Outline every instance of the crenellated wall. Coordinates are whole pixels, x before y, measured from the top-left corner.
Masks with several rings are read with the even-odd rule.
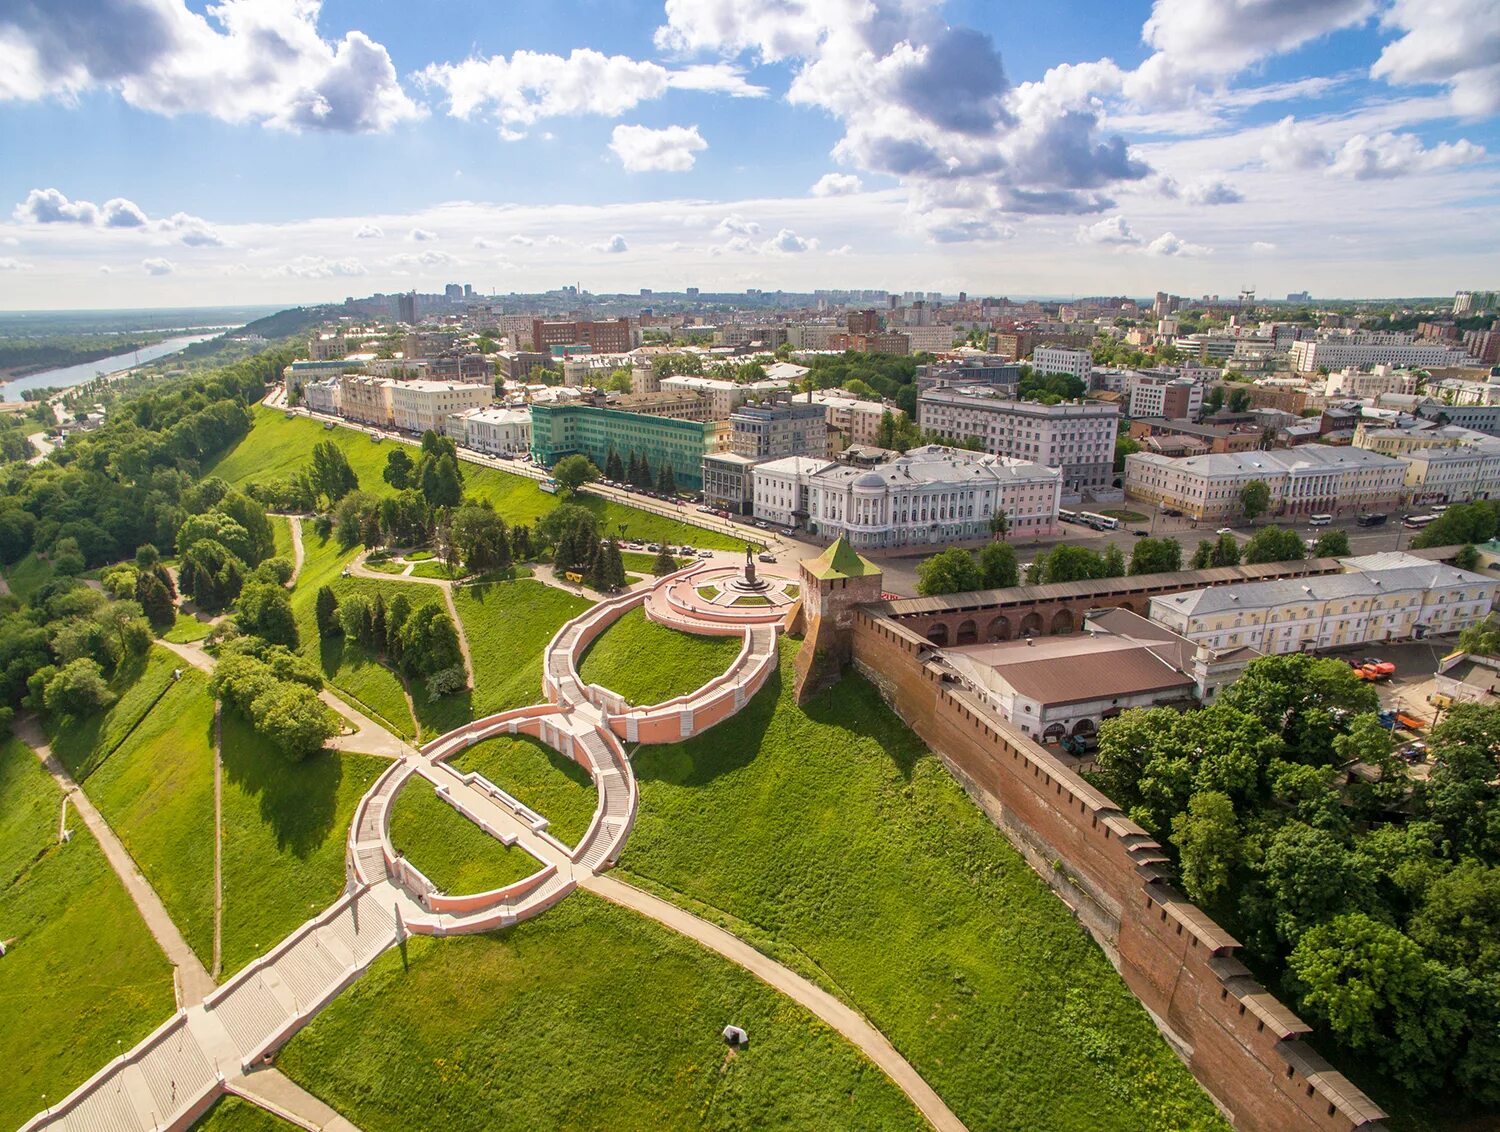
[[[932,645],[872,606],[856,612],[851,646],[856,667],[876,684],[889,704],[925,741],[1044,879],[1071,905],[1206,1089],[1229,1111],[1237,1127],[1257,1131],[1380,1129],[1383,1111],[1300,1040],[1310,1028],[1254,980],[1235,954],[1239,943],[1169,885],[1162,847],[1103,795],[1017,729],[992,715],[924,660]]]

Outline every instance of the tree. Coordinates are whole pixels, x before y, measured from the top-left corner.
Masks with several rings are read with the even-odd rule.
[[[136,579],[135,598],[153,628],[160,632],[165,632],[175,623],[176,606],[166,588],[154,572],[139,572]]]
[[[1225,389],[1219,385],[1213,385],[1204,399],[1204,415],[1211,415],[1217,413],[1223,408],[1225,399]]]
[[[1500,868],[1469,857],[1460,862],[1452,871],[1434,878],[1426,890],[1421,907],[1408,925],[1409,936],[1430,956],[1451,967],[1461,968],[1472,975],[1489,978],[1500,975]]]
[[[1223,534],[1212,540],[1201,540],[1196,548],[1191,564],[1193,570],[1238,565],[1240,561],[1240,545],[1232,534]]]
[[[442,452],[434,456],[424,457],[421,466],[421,491],[430,507],[457,507],[462,500],[463,488],[463,476],[456,456],[450,452]]]
[[[669,463],[664,460],[659,467],[656,483],[656,492],[670,497],[676,494],[675,476],[672,468]]]
[[[302,684],[283,681],[275,681],[251,701],[249,714],[253,727],[293,760],[305,759],[320,750],[327,739],[338,733],[339,725],[332,713],[321,701],[316,691]]]
[[[1043,584],[1065,582],[1105,577],[1106,565],[1102,555],[1083,547],[1059,545],[1035,561],[1039,569],[1039,581]]]
[[[1244,550],[1243,561],[1247,564],[1301,560],[1305,555],[1305,548],[1301,536],[1293,529],[1269,526],[1258,530],[1246,544]]]
[[[1439,518],[1417,534],[1411,542],[1412,549],[1462,544],[1481,544],[1494,537],[1497,532],[1497,518],[1500,514],[1500,502],[1478,501],[1470,503],[1451,505]]]
[[[1459,853],[1495,860],[1500,854],[1500,821],[1496,816],[1500,793],[1496,783],[1500,776],[1500,708],[1485,704],[1457,704],[1430,734],[1434,762],[1425,793],[1427,811]]]
[[[1142,446],[1127,434],[1117,434],[1113,469],[1116,474],[1123,473],[1127,457],[1140,451]]]
[[[552,469],[552,475],[561,487],[570,493],[576,492],[583,484],[595,481],[600,478],[600,470],[587,457],[580,454],[574,454],[559,460]]]
[[[462,655],[457,634],[451,619],[441,603],[432,601],[414,609],[401,627],[399,648],[403,670],[414,676],[428,676],[445,669],[462,665]]]
[[[1228,396],[1227,407],[1231,413],[1245,413],[1251,406],[1251,395],[1249,390],[1242,388],[1238,388],[1231,391]]]
[[[1221,694],[1219,706],[1231,706],[1262,720],[1281,736],[1292,758],[1314,766],[1332,763],[1334,738],[1346,729],[1346,722],[1377,711],[1379,704],[1376,692],[1369,683],[1358,679],[1349,665],[1340,660],[1314,657],[1303,653],[1262,657],[1249,664],[1240,678]]]
[[[606,458],[604,473],[606,478],[616,482],[624,481],[625,475],[625,470],[623,462],[615,446],[611,442]]]
[[[1478,549],[1472,544],[1466,544],[1457,551],[1454,557],[1454,565],[1461,569],[1470,570],[1476,570],[1480,563],[1480,555]]]
[[[231,491],[220,500],[217,510],[245,530],[249,543],[243,552],[237,551],[247,564],[254,566],[275,553],[274,531],[264,506],[240,491]]]
[[[1348,557],[1352,553],[1347,532],[1340,529],[1331,529],[1326,531],[1317,539],[1311,552],[1311,557]]]
[[[1126,572],[1126,565],[1123,553],[1119,546],[1115,544],[1109,544],[1101,557],[1101,577],[1123,577]]]
[[[672,573],[678,568],[675,559],[664,548],[658,552],[653,562],[652,569],[653,576],[662,577]]]
[[[341,630],[338,616],[339,604],[336,595],[330,586],[324,585],[319,588],[316,597],[316,620],[319,636],[325,638],[335,635]]]
[[[245,584],[238,597],[235,620],[240,632],[260,637],[270,643],[284,645],[291,649],[297,648],[299,643],[298,629],[288,593],[284,587],[278,584],[251,581]]]
[[[310,476],[314,489],[326,498],[331,507],[346,495],[358,487],[358,478],[341,449],[329,440],[317,442],[313,449]]]
[[[362,491],[355,491],[346,494],[337,504],[334,516],[334,533],[341,545],[347,548],[361,544],[373,547],[381,541],[381,499]]]
[[[502,518],[488,506],[466,503],[453,514],[447,540],[456,550],[466,569],[473,573],[510,569],[512,559],[509,533]]]
[[[116,698],[107,685],[99,664],[91,658],[82,657],[69,662],[52,674],[45,684],[42,702],[49,713],[82,718],[99,713],[112,704]]]
[[[1175,539],[1146,537],[1136,542],[1131,556],[1129,573],[1133,576],[1182,570],[1181,546]]]
[[[1465,628],[1460,634],[1458,641],[1458,650],[1475,655],[1490,656],[1500,654],[1500,623],[1492,613],[1483,621]]]
[[[973,591],[982,588],[983,580],[980,569],[970,552],[956,547],[951,547],[922,561],[917,568],[919,594],[926,596]]]
[[[513,561],[526,561],[533,557],[530,528],[525,525],[518,524],[511,529],[512,555]]]
[[[997,510],[989,519],[989,529],[992,537],[1003,540],[1007,535],[1010,525],[1008,517],[1004,512]]]
[[[1333,833],[1291,820],[1274,833],[1265,849],[1262,870],[1265,887],[1271,898],[1273,928],[1280,939],[1295,946],[1303,933],[1344,912],[1361,906],[1367,882],[1359,873],[1356,859]]]
[[[1184,889],[1193,900],[1210,906],[1227,893],[1231,877],[1240,859],[1241,834],[1233,803],[1228,796],[1218,791],[1205,791],[1192,795],[1187,811],[1176,814],[1171,823],[1171,842],[1179,851],[1179,870]]]
[[[1244,484],[1240,489],[1239,498],[1242,511],[1246,520],[1251,523],[1268,509],[1270,501],[1270,487],[1264,480],[1256,479]]]
[[[233,602],[239,593],[247,571],[244,562],[215,540],[203,539],[192,544],[182,555],[179,574],[182,592],[191,597],[204,610],[213,612],[224,608]]]
[[[1013,547],[1006,543],[991,542],[981,549],[978,556],[978,564],[982,588],[1004,588],[1017,586],[1020,580],[1017,558]]]

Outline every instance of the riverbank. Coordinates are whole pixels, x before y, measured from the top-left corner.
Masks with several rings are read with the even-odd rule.
[[[34,371],[23,376],[6,376],[0,371],[0,384],[4,386],[0,399],[20,400],[24,391],[36,389],[63,389],[82,384],[98,377],[116,374],[179,352],[194,344],[214,338],[224,331],[221,327],[157,339],[153,344],[121,351],[118,344],[111,347],[114,352],[68,366]]]

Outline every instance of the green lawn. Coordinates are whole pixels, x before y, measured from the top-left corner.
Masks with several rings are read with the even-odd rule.
[[[885,1033],[971,1129],[1223,1129],[1223,1121],[1094,943],[919,740],[889,711],[872,686],[854,673],[800,710],[791,695],[795,642],[786,642],[779,672],[740,714],[687,744],[639,749],[633,759],[643,802],[621,865],[685,903],[702,902],[705,912],[796,967],[814,971]]]
[[[164,648],[152,647],[145,656],[126,663],[113,676],[109,685],[119,699],[105,712],[80,722],[66,717],[47,720],[50,747],[77,781],[82,782],[120,745],[170,687],[174,669],[187,667],[183,660]]]
[[[620,619],[593,642],[583,657],[579,672],[585,681],[611,689],[633,703],[657,703],[694,690],[726,670],[744,645],[742,637],[715,637],[692,635],[664,627],[648,620],[639,606]]]
[[[295,565],[295,552],[291,532],[290,520],[285,517],[278,515],[272,515],[268,517],[272,526],[274,541],[274,555],[285,559]]]
[[[230,1094],[220,1098],[206,1114],[192,1126],[191,1132],[285,1132],[297,1127],[246,1101]]]
[[[412,576],[421,578],[442,579],[451,579],[463,576],[461,570],[451,570],[446,563],[439,561],[423,561],[415,564],[412,569]]]
[[[597,792],[587,771],[576,762],[527,736],[500,736],[474,745],[450,761],[457,768],[467,772],[477,772],[547,819],[550,833],[568,845],[575,846],[587,830],[597,805]]]
[[[524,878],[540,870],[544,865],[519,847],[506,847],[438,797],[430,781],[414,775],[402,788],[392,804],[390,830],[391,844],[444,893],[462,895],[490,891]]]
[[[223,799],[223,895],[221,976],[225,978],[283,939],[303,921],[330,905],[341,893],[345,880],[345,839],[358,800],[388,764],[373,757],[329,750],[293,764],[267,745],[233,709],[224,710],[222,724]]]
[[[28,602],[41,587],[54,576],[51,565],[32,552],[3,570],[12,593],[23,602]]]
[[[407,567],[405,563],[388,560],[366,560],[365,567],[379,573],[394,575],[401,575],[405,573]]]
[[[419,936],[377,961],[368,973],[294,1037],[278,1058],[280,1068],[368,1132],[439,1128],[454,1132],[525,1132],[566,1129],[841,1129],[866,1131],[924,1129],[927,1125],[893,1084],[823,1023],[739,968],[652,922],[579,891],[542,916],[503,933],[438,940]],[[727,1022],[745,1027],[751,1042],[743,1051],[726,1050],[719,1033]]]
[[[372,444],[366,434],[350,428],[323,429],[322,424],[300,416],[288,421],[281,411],[255,406],[256,422],[249,435],[206,471],[234,485],[287,478],[310,461],[312,449],[319,441],[328,440],[341,447],[358,477],[361,489],[381,495],[394,491],[381,478],[390,444]],[[617,534],[622,523],[627,537],[649,541],[683,542],[722,549],[742,550],[744,540],[584,494],[575,500],[595,513],[604,533]],[[532,478],[466,462],[462,464],[467,492],[476,498],[489,500],[506,522],[529,525],[560,504],[560,497],[543,492]]]
[[[524,580],[455,587],[454,598],[470,647],[475,674],[472,714],[476,718],[542,701],[541,657],[546,644],[562,624],[589,608],[590,602],[539,582]]]
[[[207,966],[211,963],[213,928],[213,866],[215,833],[213,788],[214,702],[207,690],[207,675],[187,668],[128,738],[89,778],[86,790],[162,900],[187,942]]]
[[[0,1127],[15,1128],[43,1107],[42,1093],[53,1102],[75,1088],[124,1048],[128,1049],[169,1017],[175,1007],[172,971],[86,826],[70,811],[71,842],[56,842],[61,795],[30,749],[14,739],[0,745],[0,935],[8,946],[0,965]]]
[[[213,629],[212,625],[195,617],[178,611],[174,626],[164,634],[162,639],[174,643],[184,644],[198,641],[207,637]]]

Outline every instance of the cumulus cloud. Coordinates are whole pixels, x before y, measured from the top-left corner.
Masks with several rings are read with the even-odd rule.
[[[353,232],[353,238],[358,239],[379,239],[384,237],[384,230],[376,224],[360,224]]]
[[[535,242],[533,239],[522,234],[515,234],[509,237],[509,243],[519,246],[532,246]]]
[[[389,258],[386,263],[397,268],[428,268],[448,266],[458,263],[456,257],[446,252],[435,249],[429,249],[418,253],[401,253]]]
[[[165,258],[155,257],[144,259],[141,265],[147,274],[154,276],[164,276],[176,272],[175,264]]]
[[[1191,182],[1182,188],[1181,197],[1186,203],[1196,205],[1214,205],[1238,203],[1244,200],[1243,194],[1233,186],[1220,179],[1205,178]]]
[[[431,230],[418,227],[413,227],[409,231],[407,235],[408,240],[415,242],[429,242],[439,240],[438,234]]]
[[[322,0],[221,0],[196,13],[182,0],[19,0],[0,11],[0,99],[32,100],[53,97],[71,100],[90,90],[112,89],[133,107],[162,114],[203,113],[234,123],[256,122],[277,128],[358,132],[385,130],[422,113],[401,88],[387,50],[356,29],[336,41],[324,40],[317,29]]]
[[[40,225],[74,225],[98,229],[131,230],[172,235],[188,247],[220,246],[225,242],[207,221],[181,211],[166,219],[152,220],[131,200],[113,197],[100,206],[85,200],[71,200],[55,188],[31,189],[26,198],[13,209],[12,217],[21,223]]]
[[[6,257],[0,257],[0,271],[11,272],[29,270],[33,265],[25,263],[13,257]]]
[[[1483,157],[1486,150],[1465,140],[1426,147],[1416,135],[1385,132],[1375,135],[1358,134],[1350,138],[1335,153],[1328,169],[1331,174],[1362,180],[1392,178],[1415,173],[1428,172],[1471,163]]]
[[[1277,246],[1275,243],[1266,241],[1255,241],[1250,244],[1250,249],[1253,253],[1262,254],[1267,254],[1277,251]]]
[[[746,237],[757,235],[760,231],[759,223],[747,219],[736,213],[724,217],[714,229],[714,234],[721,237],[741,236]]]
[[[620,254],[629,251],[629,246],[622,234],[616,233],[606,242],[599,244],[591,245],[591,250],[608,254]]]
[[[786,254],[798,254],[817,249],[818,241],[814,238],[803,238],[789,228],[782,228],[764,244],[764,251]]]
[[[1152,240],[1145,248],[1146,253],[1153,256],[1174,257],[1196,257],[1210,254],[1212,249],[1182,240],[1169,231]]]
[[[1381,18],[1382,27],[1403,33],[1385,47],[1370,71],[1373,76],[1398,84],[1443,84],[1449,87],[1452,106],[1459,114],[1476,117],[1500,113],[1500,0],[1396,0]]]
[[[368,274],[365,266],[357,259],[350,258],[338,260],[331,260],[321,256],[299,256],[278,267],[276,272],[290,277],[308,279],[317,279],[337,277],[356,277]]]
[[[637,125],[619,125],[613,129],[609,147],[627,172],[684,172],[692,169],[696,161],[696,154],[709,148],[696,127],[670,126],[658,129]]]
[[[1140,244],[1140,239],[1132,230],[1127,220],[1121,214],[1104,218],[1092,224],[1079,225],[1074,238],[1080,243],[1114,246],[1130,246]]]
[[[822,197],[848,195],[860,192],[864,185],[859,177],[851,174],[829,173],[822,176],[811,188],[812,195]]]

